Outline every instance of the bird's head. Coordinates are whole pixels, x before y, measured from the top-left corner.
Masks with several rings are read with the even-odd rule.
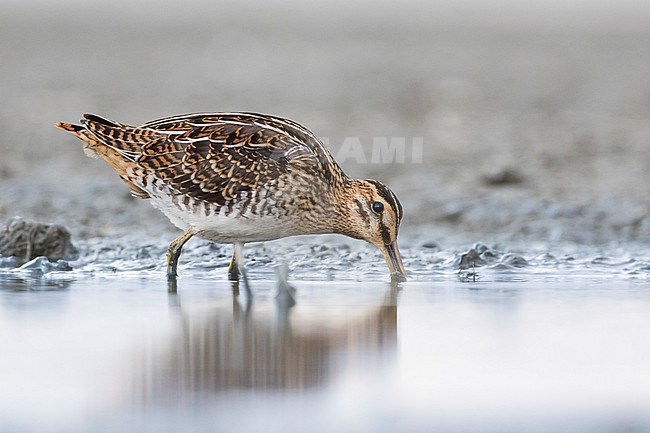
[[[361,180],[355,179],[350,181],[345,194],[345,199],[340,214],[339,233],[355,238],[364,240],[378,247],[382,253],[390,271],[393,280],[406,281],[406,272],[400,254],[397,241],[398,232],[403,213],[402,206],[394,193],[382,183],[374,180]]]

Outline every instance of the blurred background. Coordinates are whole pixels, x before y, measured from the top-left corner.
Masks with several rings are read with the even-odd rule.
[[[128,191],[105,163],[84,158],[80,142],[51,126],[56,120],[75,121],[86,111],[136,125],[158,117],[188,112],[245,110],[276,114],[298,121],[326,140],[335,155],[347,138],[363,146],[368,162],[376,139],[402,139],[406,144],[405,163],[364,163],[357,158],[341,158],[341,164],[351,177],[375,177],[392,186],[407,210],[401,235],[410,245],[425,237],[450,246],[478,239],[602,244],[650,240],[650,3],[641,1],[597,2],[575,0],[525,2],[494,0],[381,2],[332,0],[313,4],[295,1],[201,2],[25,2],[3,0],[0,21],[0,221],[17,215],[66,225],[78,237],[124,233],[128,230],[176,231],[150,205],[129,197]],[[423,142],[422,160],[410,161],[411,142]]]

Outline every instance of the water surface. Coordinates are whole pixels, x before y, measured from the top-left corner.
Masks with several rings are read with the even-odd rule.
[[[57,272],[43,276],[5,272],[0,278],[0,408],[0,431],[24,432],[177,431],[271,432],[488,431],[648,431],[650,423],[650,334],[641,330],[650,329],[650,292],[647,278],[604,278],[565,274],[481,273],[483,279],[473,283],[452,277],[396,285],[380,281],[291,281],[298,293],[296,307],[286,309],[275,302],[275,282],[252,278],[253,299],[249,299],[228,281],[181,277],[177,293],[169,293],[160,272],[138,277],[129,274],[67,279]]]

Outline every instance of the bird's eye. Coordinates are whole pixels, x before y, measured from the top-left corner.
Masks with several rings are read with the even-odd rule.
[[[372,210],[376,213],[381,213],[384,209],[384,205],[382,202],[376,201],[372,204]]]

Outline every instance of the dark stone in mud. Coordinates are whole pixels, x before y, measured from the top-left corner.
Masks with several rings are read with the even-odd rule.
[[[527,260],[521,256],[511,253],[505,253],[500,259],[500,264],[508,265],[514,267],[523,267],[528,265]]]
[[[476,243],[473,247],[466,252],[457,256],[454,262],[454,266],[460,269],[465,269],[492,264],[496,262],[500,253],[492,249],[488,246],[482,243]]]
[[[422,248],[439,250],[441,249],[439,244],[437,242],[433,241],[425,241],[420,245]]]
[[[495,186],[513,184],[519,184],[523,182],[524,178],[519,172],[512,168],[503,168],[497,172],[483,176],[483,180],[486,185]]]
[[[488,264],[488,262],[482,258],[480,253],[476,250],[472,248],[466,252],[458,255],[454,261],[453,266],[461,269],[465,269],[472,268],[478,266],[482,266]]]
[[[493,251],[490,247],[485,244],[478,242],[477,244],[476,242],[472,248],[474,250],[479,254],[489,253],[492,256],[496,255],[494,249]]]
[[[452,263],[453,266],[459,269],[468,269],[481,266],[502,264],[507,267],[523,267],[528,265],[526,259],[514,253],[506,253],[492,248],[482,243],[476,243],[473,247],[466,252],[457,255]]]
[[[14,217],[0,233],[0,255],[7,257],[16,257],[21,264],[42,256],[53,262],[63,259],[74,259],[77,255],[77,250],[71,242],[69,230],[61,226],[44,224],[25,220]]]

